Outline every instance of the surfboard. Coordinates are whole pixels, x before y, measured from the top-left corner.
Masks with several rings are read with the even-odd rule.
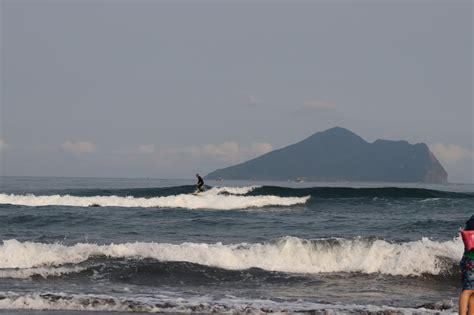
[[[206,190],[201,191],[197,190],[191,194],[195,195],[200,195]]]

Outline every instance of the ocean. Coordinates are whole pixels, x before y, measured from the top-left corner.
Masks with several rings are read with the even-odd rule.
[[[106,312],[226,313],[393,314],[453,313],[457,311],[457,300],[460,290],[459,260],[464,252],[459,230],[474,212],[474,185],[443,185],[364,183],[241,182],[237,181],[208,182],[204,193],[194,196],[195,180],[0,177],[0,282],[0,314],[43,314],[58,310],[55,314],[80,314],[85,311]]]

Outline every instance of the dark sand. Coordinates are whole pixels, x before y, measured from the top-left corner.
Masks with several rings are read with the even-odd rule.
[[[134,313],[127,312],[123,312],[101,311],[85,311],[63,310],[0,310],[0,314],[5,315],[45,315],[49,314],[54,315],[145,315],[145,314],[149,315],[151,313],[144,313],[132,312]],[[170,314],[175,314],[173,313],[167,313]]]
[[[157,313],[128,312],[98,311],[80,311],[66,310],[62,311],[58,310],[0,310],[0,314],[3,315],[144,315],[155,314]],[[384,310],[374,311],[362,310],[326,309],[321,309],[305,312],[297,313],[297,314],[320,315],[348,314],[357,315],[402,315],[406,312],[394,310]],[[418,310],[413,314],[424,314],[429,312],[429,310],[423,309]],[[157,314],[177,315],[190,314],[188,313],[159,313]],[[209,315],[210,313],[191,313],[194,315]],[[290,312],[287,314],[292,314],[295,312]],[[434,314],[431,311],[430,314]],[[215,314],[219,313],[211,313]]]

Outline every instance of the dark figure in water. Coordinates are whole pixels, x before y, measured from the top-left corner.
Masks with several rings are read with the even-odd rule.
[[[204,182],[202,178],[199,174],[196,174],[197,180],[198,178],[197,186],[198,192],[203,192],[204,190],[203,191]]]

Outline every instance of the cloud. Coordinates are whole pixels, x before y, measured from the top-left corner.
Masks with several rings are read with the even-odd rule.
[[[319,113],[324,112],[333,112],[337,110],[337,108],[335,104],[324,101],[318,100],[310,100],[303,102],[303,104],[294,108],[294,113],[301,114]]]
[[[474,158],[474,152],[457,145],[449,145],[451,144],[446,145],[440,142],[430,145],[430,149],[435,155],[438,158],[443,162],[450,164],[458,162],[465,159],[469,159]]]
[[[83,155],[91,153],[96,151],[96,147],[94,143],[87,141],[70,141],[68,140],[61,145],[62,149],[66,151],[67,152],[77,155]]]
[[[2,151],[6,150],[9,145],[7,143],[4,139],[0,138],[0,151]]]
[[[439,142],[429,146],[431,150],[445,168],[448,173],[448,181],[452,179],[456,182],[469,183],[473,183],[474,179],[474,150],[470,150],[459,145],[447,144]]]
[[[239,153],[241,149],[239,144],[236,142],[224,142],[223,144],[217,145],[210,144],[198,149],[195,153],[207,157],[216,157],[220,158],[225,159],[231,158]]]
[[[157,160],[162,162],[167,161],[168,163],[172,161],[193,160],[210,160],[229,163],[235,163],[244,161],[248,159],[256,157],[272,150],[272,145],[268,143],[253,143],[246,146],[242,146],[238,143],[233,141],[229,141],[219,144],[209,144],[201,146],[188,146],[176,148],[164,148],[156,151],[156,156]]]
[[[236,142],[225,142],[221,144],[210,144],[202,146],[189,146],[174,148],[167,148],[161,149],[157,151],[157,156],[161,159],[186,159],[190,158],[192,159],[209,158],[226,161],[233,160],[236,156],[240,154],[241,149],[239,144]]]
[[[262,104],[263,103],[261,99],[260,99],[254,95],[247,95],[247,99],[245,104],[248,106],[255,107],[256,107]]]
[[[250,152],[249,150],[250,155],[255,155],[257,156],[262,155],[269,152],[273,150],[273,148],[271,144],[269,143],[252,143],[250,147]]]
[[[137,150],[139,153],[144,154],[150,154],[154,152],[155,152],[155,146],[152,144],[149,144],[145,145],[140,145]]]

